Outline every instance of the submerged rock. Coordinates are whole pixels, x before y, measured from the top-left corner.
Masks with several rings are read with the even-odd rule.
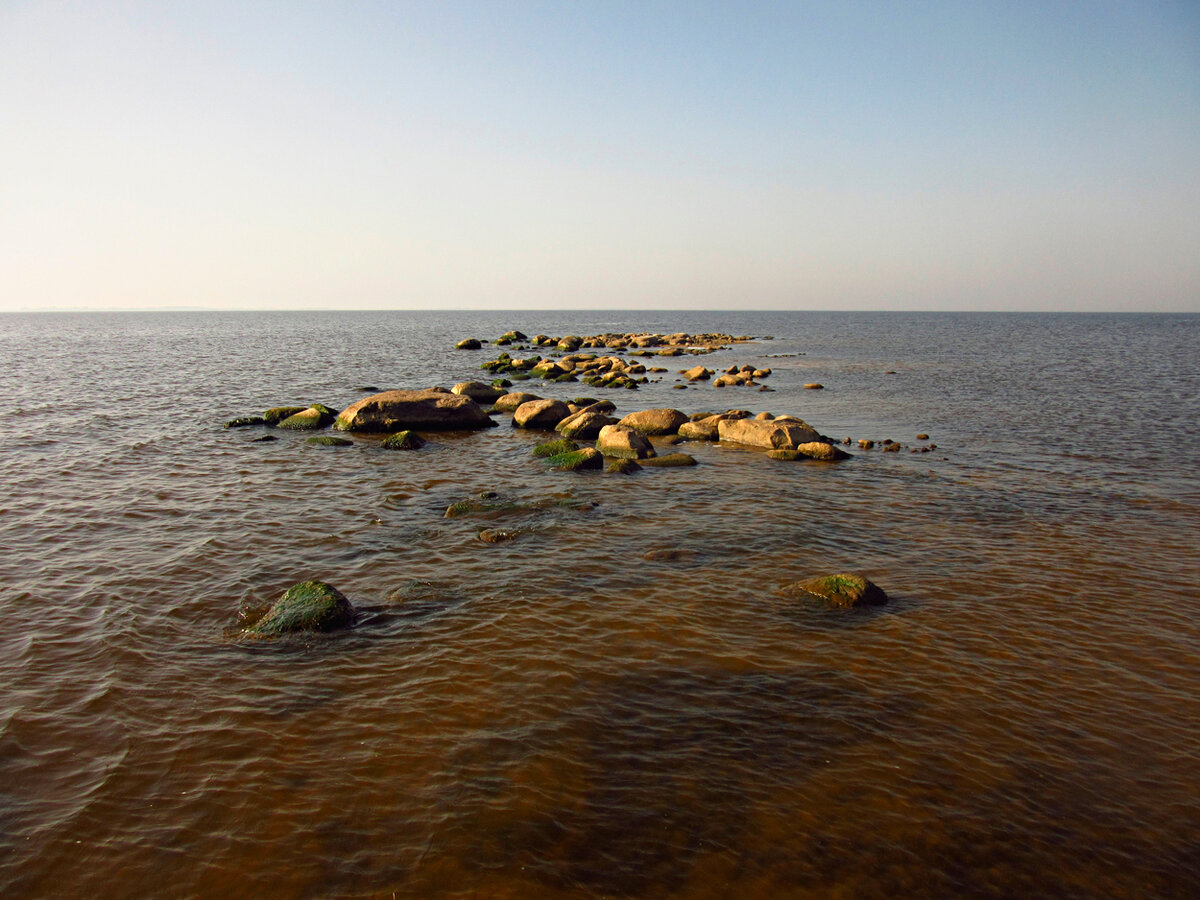
[[[354,611],[346,597],[334,587],[322,581],[308,581],[292,586],[283,594],[260,620],[245,629],[245,633],[256,636],[270,636],[303,631],[327,631],[348,625],[353,621]]]
[[[484,529],[477,534],[477,538],[484,543],[501,543],[514,539],[524,532],[522,529]]]
[[[495,424],[478,404],[468,397],[437,390],[398,390],[389,391],[363,398],[345,409],[338,415],[333,427],[338,431],[391,432],[408,429],[435,430],[469,430],[491,427]]]
[[[534,448],[532,454],[536,457],[552,457],[561,454],[577,451],[580,446],[573,441],[568,439],[560,439],[541,444]]]
[[[403,430],[389,436],[381,443],[381,448],[389,450],[415,450],[425,445],[425,440],[418,434],[411,430]]]
[[[632,459],[622,458],[613,458],[609,462],[606,468],[607,472],[615,474],[632,474],[642,469],[641,465]]]
[[[227,429],[261,425],[266,424],[263,416],[244,416],[227,421],[223,427]]]
[[[643,466],[660,467],[675,467],[692,466],[697,465],[697,461],[691,456],[685,453],[677,452],[640,460]]]
[[[827,605],[837,608],[845,608],[882,605],[888,603],[888,597],[884,591],[864,576],[857,573],[838,573],[795,582],[784,589],[785,593],[802,597],[818,598]]]
[[[352,446],[354,442],[351,440],[328,435],[311,436],[306,439],[306,443],[322,446],[330,446],[335,447]]]

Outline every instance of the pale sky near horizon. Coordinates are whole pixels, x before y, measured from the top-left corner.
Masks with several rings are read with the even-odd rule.
[[[0,310],[76,307],[362,308],[884,309],[1200,311],[1200,2],[982,2],[604,3],[0,2]]]

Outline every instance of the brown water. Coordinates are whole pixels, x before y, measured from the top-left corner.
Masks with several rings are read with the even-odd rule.
[[[8,315],[3,336],[3,491],[0,510],[0,891],[4,896],[459,897],[1194,896],[1200,867],[1200,662],[1197,443],[1200,317],[743,314],[290,314]],[[862,452],[841,465],[774,463],[756,452],[689,443],[699,466],[622,475],[554,473],[528,452],[543,437],[503,427],[476,435],[438,435],[419,453],[382,452],[375,437],[338,450],[220,428],[225,419],[287,402],[350,403],[362,386],[417,387],[468,379],[487,355],[451,351],[460,336],[493,337],[513,327],[545,333],[704,330],[776,335],[703,360],[772,365],[774,393],[671,387],[676,379],[613,395],[621,413],[654,406],[796,412],[827,433],[907,442],[928,431],[939,449],[929,454]],[[249,642],[237,636],[238,613],[309,577],[334,582],[361,612],[353,630],[301,639]],[[797,577],[850,568],[866,571],[893,599],[874,612],[831,613],[799,605],[778,590]],[[444,518],[446,505],[487,489],[528,502],[555,496],[598,502],[592,510],[560,505],[497,518]],[[511,544],[483,544],[476,533],[492,526],[528,529]],[[587,388],[531,382],[541,394],[570,398]]]

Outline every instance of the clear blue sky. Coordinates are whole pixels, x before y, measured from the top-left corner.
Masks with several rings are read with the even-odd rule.
[[[1178,2],[953,2],[629,3],[17,2],[0,2],[0,308],[190,306],[257,308],[615,308],[1200,310],[1200,2]]]

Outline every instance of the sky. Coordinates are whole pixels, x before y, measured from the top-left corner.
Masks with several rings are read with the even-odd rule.
[[[518,2],[69,2],[0,0],[0,309],[190,307],[296,309],[703,309],[1200,311],[1200,3],[1026,0],[922,2]]]

